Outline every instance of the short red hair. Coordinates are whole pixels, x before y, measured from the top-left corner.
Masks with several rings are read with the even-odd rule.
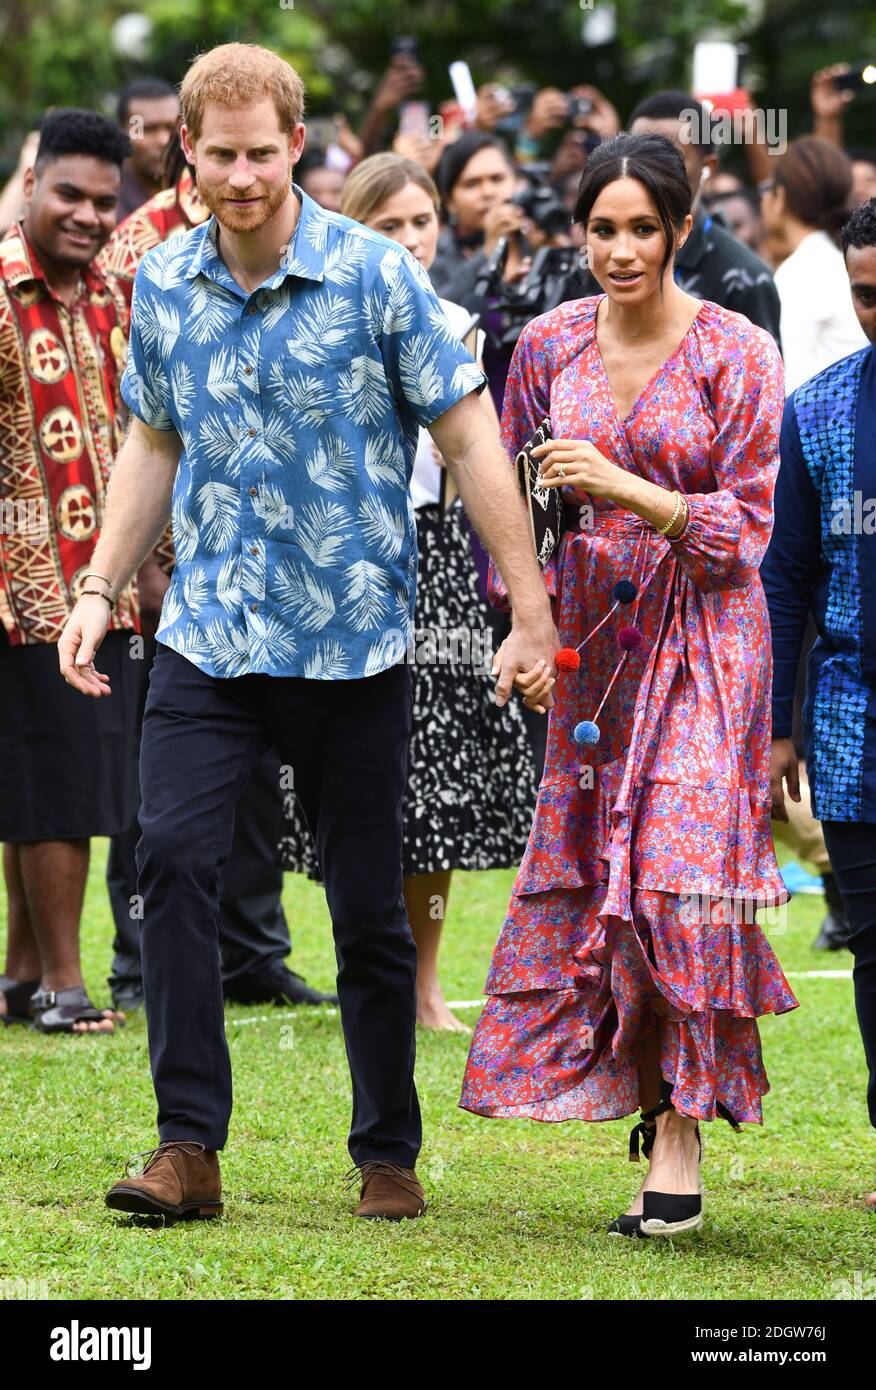
[[[214,48],[196,58],[180,84],[180,97],[183,120],[192,139],[200,137],[206,105],[210,102],[232,109],[254,104],[266,97],[273,99],[281,129],[290,134],[297,123],[303,120],[305,97],[303,82],[291,65],[270,50],[256,44],[228,43]]]

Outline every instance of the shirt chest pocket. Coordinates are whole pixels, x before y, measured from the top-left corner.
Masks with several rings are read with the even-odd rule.
[[[349,400],[352,375],[352,362],[333,358],[329,361],[312,363],[303,360],[297,344],[287,344],[282,360],[282,367],[284,375],[284,393],[290,405],[308,420],[313,422],[344,414],[345,404]]]

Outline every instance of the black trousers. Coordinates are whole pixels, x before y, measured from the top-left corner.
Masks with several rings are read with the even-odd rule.
[[[138,890],[143,899],[141,953],[150,1056],[161,1140],[197,1140],[212,1150],[224,1147],[232,1105],[231,1067],[224,1026],[218,930],[218,875],[231,850],[235,802],[252,767],[272,743],[293,771],[294,786],[316,841],[333,928],[341,1019],[352,1082],[352,1121],[348,1148],[355,1164],[378,1158],[413,1168],[421,1142],[421,1119],[414,1081],[417,955],[402,892],[401,837],[412,707],[411,675],[404,662],[366,679],[329,681],[251,675],[228,679],[212,678],[160,643],[150,680],[141,745],[141,839],[137,846]]]
[[[856,1010],[869,1073],[867,1098],[871,1124],[876,1128],[876,824],[859,822],[824,822],[822,826],[827,850],[851,928],[848,945],[854,957],[853,975]]]
[[[285,826],[279,755],[272,748],[257,762],[237,804],[231,855],[219,874],[219,929],[223,985],[257,974],[277,961],[284,961],[291,949],[289,929],[282,903],[283,874],[278,848]],[[112,990],[142,984],[138,914],[130,902],[137,892],[136,846],[141,834],[137,820],[124,832],[111,838],[107,867],[107,884],[115,925],[112,972],[108,982]]]
[[[219,877],[219,935],[224,986],[248,975],[254,975],[278,961],[283,961],[292,949],[289,930],[282,904],[283,873],[278,848],[285,826],[279,755],[271,749],[256,764],[237,804],[232,852]],[[128,828],[111,838],[105,877],[115,926],[111,972],[108,982],[112,991],[141,985],[139,913],[133,900],[137,893],[136,846],[141,834],[136,815]],[[148,685],[147,676],[156,655],[156,642],[149,638],[145,643],[142,684],[138,695],[137,726],[141,730]]]

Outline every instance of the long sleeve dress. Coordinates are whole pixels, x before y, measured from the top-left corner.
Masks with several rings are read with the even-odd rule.
[[[680,345],[647,385],[624,420],[614,406],[594,329],[600,295],[566,303],[529,323],[515,349],[502,416],[503,442],[511,458],[547,414],[555,438],[586,439],[617,465],[685,494],[691,515],[682,539],[671,543],[638,517],[602,499],[582,497],[579,529],[568,531],[544,574],[562,643],[582,647],[580,669],[559,675],[549,718],[547,758],[531,832],[486,982],[487,999],[473,1036],[459,1105],[488,1116],[600,1120],[627,1116],[639,1105],[637,1067],[643,1038],[656,1029],[662,1075],[672,1086],[672,1104],[685,1115],[713,1120],[719,1102],[738,1121],[762,1121],[761,1098],[768,1090],[756,1017],[798,1007],[754,910],[788,901],[771,845],[769,780],[771,660],[767,609],[758,569],[770,536],[783,392],[781,360],[773,338],[741,316],[706,300]],[[640,632],[598,716],[599,742],[584,748],[572,738],[577,723],[592,720],[619,663],[618,631],[631,625]],[[639,594],[631,604],[616,604],[612,591],[620,579],[631,579]],[[505,588],[491,566],[492,601],[507,604]]]

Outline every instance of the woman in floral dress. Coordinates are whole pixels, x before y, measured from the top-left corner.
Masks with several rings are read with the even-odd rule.
[[[769,772],[771,663],[767,612],[758,569],[770,536],[783,392],[781,360],[771,336],[736,313],[686,294],[673,283],[673,254],[690,232],[690,194],[680,153],[663,137],[623,135],[596,150],[582,181],[574,217],[585,227],[589,264],[606,294],[563,304],[527,325],[514,353],[502,414],[503,441],[511,458],[546,415],[552,436],[538,451],[545,487],[562,487],[580,515],[544,571],[561,640],[581,657],[578,669],[534,670],[516,681],[531,709],[550,710],[547,756],[533,827],[486,983],[487,1001],[472,1039],[460,1105],[485,1116],[605,1120],[644,1110],[629,1149],[635,1157],[640,1136],[651,1165],[638,1196],[609,1230],[630,1235],[673,1234],[696,1227],[703,1217],[698,1120],[762,1121],[761,1098],[768,1090],[756,1018],[798,1006],[753,911],[787,901],[771,841]],[[501,580],[491,568],[493,602],[508,601]]]

